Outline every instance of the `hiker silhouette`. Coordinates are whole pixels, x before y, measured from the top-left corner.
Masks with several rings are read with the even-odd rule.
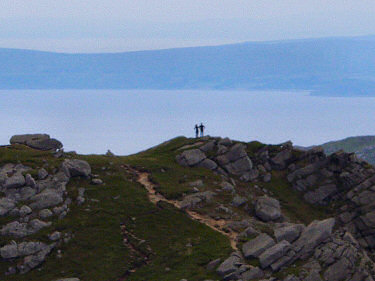
[[[202,122],[199,127],[200,131],[200,137],[203,137],[204,135],[204,131],[205,127]]]
[[[194,128],[195,129],[195,133],[197,139],[199,135],[199,128],[197,124],[196,124]]]

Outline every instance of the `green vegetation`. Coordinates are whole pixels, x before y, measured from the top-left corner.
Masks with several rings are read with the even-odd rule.
[[[316,219],[321,219],[329,217],[330,211],[328,208],[310,205],[303,199],[300,193],[292,189],[287,181],[285,171],[273,171],[271,181],[267,183],[262,183],[262,186],[271,191],[274,195],[279,200],[282,207],[283,213],[293,221],[308,224]]]
[[[62,250],[62,257],[58,259],[56,250],[50,255],[40,269],[27,274],[27,281],[52,280],[64,277],[77,277],[84,281],[118,280],[123,276],[127,280],[179,280],[183,278],[198,280],[217,278],[216,274],[205,270],[206,264],[211,260],[227,256],[231,251],[228,239],[204,225],[190,219],[186,214],[167,204],[155,205],[149,202],[146,192],[142,186],[134,181],[133,177],[123,169],[123,165],[130,164],[149,169],[153,172],[153,180],[161,183],[161,190],[171,197],[178,196],[188,188],[184,184],[178,183],[178,179],[187,174],[186,180],[206,177],[208,173],[199,169],[186,173],[190,170],[176,167],[171,178],[159,171],[162,167],[167,170],[174,168],[173,154],[167,154],[180,145],[191,141],[181,138],[141,154],[128,157],[111,157],[92,155],[75,157],[89,161],[94,174],[98,174],[105,184],[101,186],[91,185],[87,179],[72,179],[67,188],[71,198],[76,198],[78,187],[85,187],[88,200],[81,206],[71,205],[71,210],[63,220],[54,220],[53,225],[29,237],[29,241],[36,239],[50,243],[46,235],[56,230],[75,235],[70,242],[58,248]],[[43,166],[49,169],[59,166],[63,160],[54,158],[50,153],[36,151],[22,146],[0,147],[0,163],[22,163],[36,169]],[[128,234],[127,239],[136,247],[135,251],[128,247],[129,243],[124,243],[121,225],[125,227]],[[0,271],[4,273],[11,264],[3,261],[0,265]],[[19,275],[11,275],[2,280],[16,281],[21,279]],[[0,237],[2,246],[9,241],[8,237]],[[10,218],[2,218],[1,223],[9,222]],[[137,269],[128,276],[128,270]],[[144,257],[148,257],[146,264]],[[96,202],[89,199],[100,200]]]
[[[342,150],[349,153],[356,153],[358,156],[371,164],[375,164],[375,136],[358,136],[356,137],[352,137],[346,138],[342,140],[334,141],[322,144],[322,146],[327,154],[331,154],[337,151]]]

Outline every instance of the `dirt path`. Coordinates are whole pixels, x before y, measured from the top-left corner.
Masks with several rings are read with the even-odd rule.
[[[190,210],[185,210],[189,217],[197,221],[206,225],[212,229],[228,237],[230,241],[231,245],[233,249],[237,250],[236,241],[237,233],[233,232],[227,232],[223,230],[224,226],[228,223],[226,220],[215,220],[210,217],[206,216]],[[181,209],[179,201],[173,200],[169,200],[160,194],[155,190],[155,184],[151,182],[149,178],[150,174],[146,172],[141,172],[136,170],[132,168],[127,168],[137,175],[137,181],[144,186],[148,193],[148,197],[151,202],[155,204],[160,201],[163,201],[173,205],[177,208]]]

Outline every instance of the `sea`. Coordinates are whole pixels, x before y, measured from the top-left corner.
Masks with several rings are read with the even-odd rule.
[[[109,149],[117,155],[129,155],[146,149],[178,136],[194,137],[194,126],[202,122],[206,128],[205,134],[224,137],[247,142],[256,140],[265,143],[276,144],[291,140],[294,144],[304,146],[314,145],[351,136],[364,135],[375,135],[375,97],[330,97],[314,96],[310,92],[254,91],[228,90],[224,91],[204,90],[1,90],[0,95],[0,145],[7,145],[12,135],[30,133],[46,133],[62,142],[66,151],[74,151],[84,154],[103,154]]]

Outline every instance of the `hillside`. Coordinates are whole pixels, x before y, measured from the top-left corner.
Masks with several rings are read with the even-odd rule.
[[[329,38],[267,42],[252,42],[229,45],[161,50],[106,54],[68,54],[8,49],[0,49],[0,88],[5,89],[256,89],[313,90],[317,94],[326,95],[373,95],[375,91],[375,37]]]
[[[354,137],[351,137],[336,141],[332,141],[327,143],[321,144],[327,154],[331,154],[340,150],[350,153],[356,153],[357,156],[374,165],[375,163],[375,136],[358,136]]]
[[[295,281],[322,280],[372,280],[375,275],[373,257],[375,248],[373,206],[375,170],[371,165],[357,159],[354,154],[337,153],[327,156],[318,148],[304,151],[293,148],[292,144],[268,145],[257,142],[241,143],[225,138],[210,138],[192,139],[178,137],[141,153],[125,157],[116,156],[109,152],[105,155],[79,155],[61,150],[62,143],[45,135],[14,136],[10,145],[0,147],[0,185],[1,189],[0,210],[0,268],[1,280],[46,280],[84,281],[125,280],[271,280]]]

